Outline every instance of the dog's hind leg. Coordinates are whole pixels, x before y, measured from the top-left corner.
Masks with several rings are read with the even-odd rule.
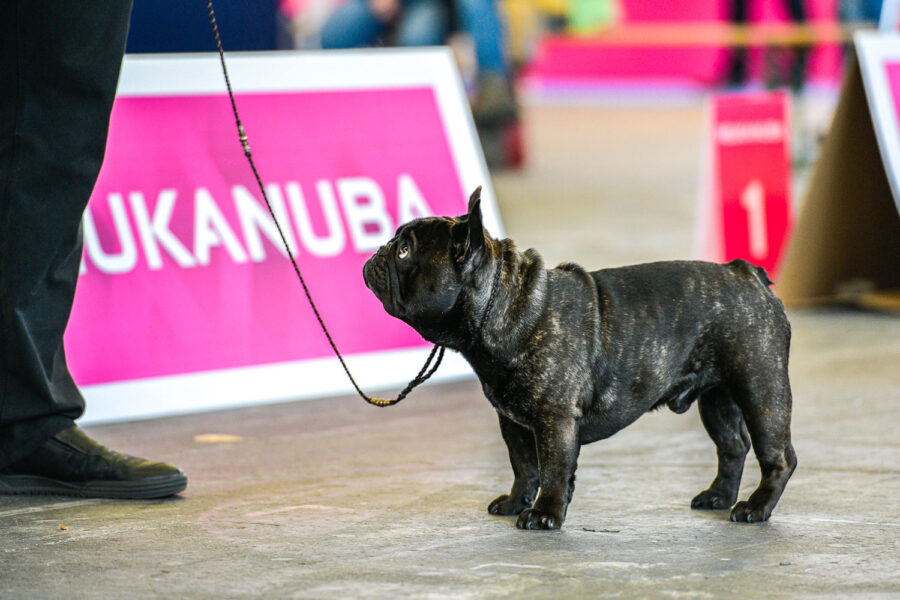
[[[526,508],[530,508],[536,497],[539,483],[538,464],[535,441],[532,431],[499,414],[501,432],[508,449],[510,461],[514,475],[514,480],[510,493],[501,495],[489,504],[488,511],[494,515],[517,516]]]
[[[748,500],[737,503],[732,509],[731,520],[737,522],[756,522],[765,521],[769,518],[797,464],[797,457],[791,442],[790,428],[791,408],[791,393],[786,374],[782,377],[767,381],[761,390],[748,389],[746,395],[736,399],[741,409],[761,471],[761,482]]]
[[[703,392],[698,402],[699,410],[703,424],[716,446],[718,459],[718,472],[710,487],[696,496],[691,503],[693,509],[727,509],[732,507],[737,499],[745,458],[751,446],[751,441],[740,410],[728,392],[721,386]]]

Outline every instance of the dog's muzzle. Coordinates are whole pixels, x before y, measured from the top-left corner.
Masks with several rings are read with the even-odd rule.
[[[379,296],[387,290],[388,284],[388,277],[386,261],[383,256],[376,254],[371,257],[365,264],[363,270],[363,276],[366,284],[375,294]]]

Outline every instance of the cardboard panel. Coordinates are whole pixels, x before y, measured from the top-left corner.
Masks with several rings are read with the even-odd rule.
[[[900,288],[900,222],[878,145],[858,62],[851,60],[831,128],[814,169],[810,183],[777,285],[777,292],[788,305],[797,306],[849,297],[860,293]]]

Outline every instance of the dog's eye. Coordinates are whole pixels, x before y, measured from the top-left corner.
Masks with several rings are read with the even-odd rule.
[[[409,256],[410,250],[408,244],[404,244],[399,248],[398,253],[398,258],[403,259],[407,258]]]

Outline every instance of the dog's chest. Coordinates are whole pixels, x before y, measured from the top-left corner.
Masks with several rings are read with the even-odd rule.
[[[487,399],[499,414],[519,424],[529,428],[533,418],[533,402],[528,391],[522,389],[512,381],[503,381],[489,380],[480,376],[483,391]]]

